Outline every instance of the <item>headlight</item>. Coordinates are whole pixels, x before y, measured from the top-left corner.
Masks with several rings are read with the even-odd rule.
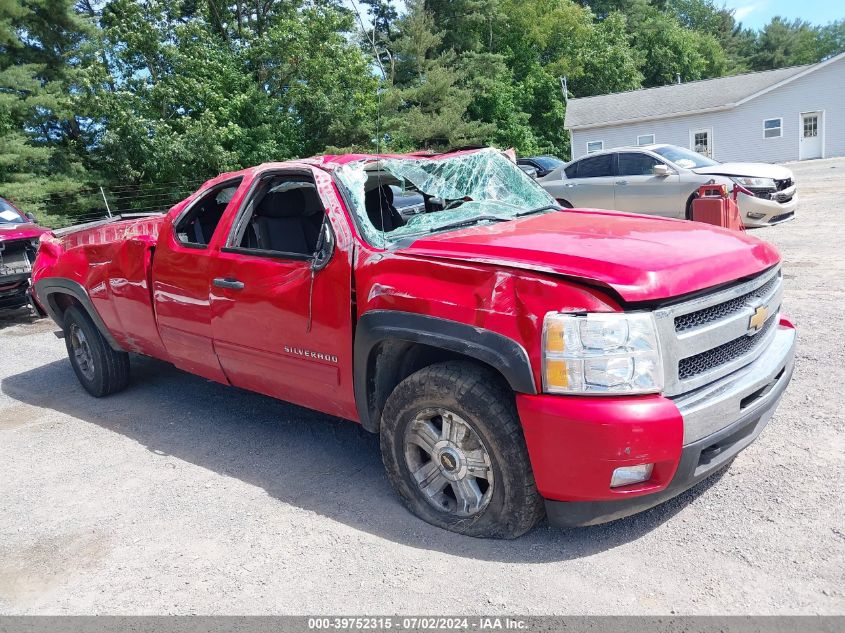
[[[777,189],[773,179],[767,178],[739,177],[730,177],[734,182],[746,187],[765,189]]]
[[[543,372],[544,390],[549,393],[574,394],[638,394],[659,392],[663,387],[663,375],[654,319],[650,313],[593,313],[582,315],[548,313],[544,319],[543,340]]]

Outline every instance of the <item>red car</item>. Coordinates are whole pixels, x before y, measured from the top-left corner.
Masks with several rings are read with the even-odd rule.
[[[782,281],[779,256],[773,246],[747,235],[697,223],[598,210],[561,210],[541,187],[496,150],[440,154],[330,156],[264,165],[216,177],[163,216],[117,220],[43,239],[33,275],[38,302],[63,330],[71,363],[82,385],[96,397],[122,390],[129,381],[130,351],[164,360],[192,373],[352,420],[380,436],[383,459],[391,484],[411,511],[432,524],[473,536],[517,537],[546,515],[553,525],[585,525],[609,521],[646,509],[682,492],[725,465],[763,431],[792,375],[795,330],[781,313]],[[424,203],[403,214],[393,204],[396,191],[420,194]]]
[[[0,198],[0,309],[12,309],[22,307],[28,303],[27,291],[30,286],[30,278],[38,247],[39,237],[48,230],[37,226],[34,217],[21,212],[7,200]]]

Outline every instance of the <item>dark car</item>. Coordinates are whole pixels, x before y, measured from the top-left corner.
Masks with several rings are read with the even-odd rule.
[[[547,175],[555,169],[566,163],[554,155],[540,155],[538,156],[530,156],[517,159],[518,166],[526,166],[535,168],[537,171],[537,177],[542,177]]]
[[[29,287],[32,268],[38,247],[39,237],[47,230],[36,225],[34,216],[21,212],[10,202],[0,197],[0,309],[11,309],[21,307],[28,303],[27,291]]]

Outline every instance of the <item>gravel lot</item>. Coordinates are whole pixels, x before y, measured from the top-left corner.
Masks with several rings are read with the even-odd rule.
[[[148,359],[133,359],[133,381],[126,392],[97,401],[79,387],[51,320],[33,321],[21,311],[0,317],[0,612],[8,614],[187,614],[345,613],[698,614],[845,614],[845,417],[842,410],[845,399],[845,261],[842,216],[845,212],[845,159],[794,164],[802,201],[797,221],[753,233],[778,245],[785,257],[786,308],[800,329],[795,378],[768,430],[724,472],[660,508],[608,525],[567,531],[544,526],[514,542],[481,541],[440,531],[409,515],[395,498],[382,471],[376,439],[351,424],[253,394],[213,384]]]

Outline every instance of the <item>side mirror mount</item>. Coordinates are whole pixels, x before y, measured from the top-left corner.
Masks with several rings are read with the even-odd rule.
[[[330,262],[334,250],[335,242],[334,235],[329,222],[326,216],[324,216],[317,245],[317,249],[312,259],[311,265],[313,274],[321,270]]]
[[[656,176],[663,177],[668,176],[674,173],[667,165],[663,164],[658,164],[653,167],[652,172]]]
[[[35,224],[37,224],[37,219],[35,215],[29,212],[27,212],[26,214],[25,212],[25,217],[31,222]]]

